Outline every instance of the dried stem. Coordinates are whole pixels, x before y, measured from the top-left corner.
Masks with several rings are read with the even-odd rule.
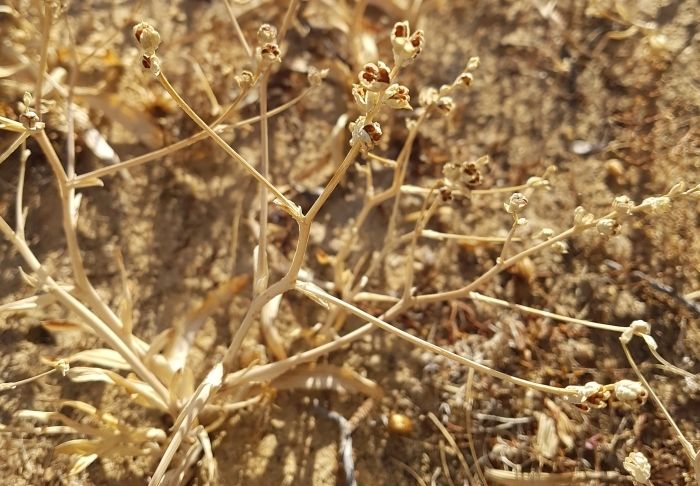
[[[440,355],[482,373],[516,385],[523,386],[531,389],[564,397],[576,395],[573,391],[541,384],[515,377],[492,369],[482,364],[451,352],[441,347],[423,340],[363,311],[344,301],[328,294],[316,287],[307,285],[303,282],[297,282],[297,289],[306,294],[310,294],[327,303],[339,306],[377,327],[419,347]]]
[[[269,180],[264,177],[247,161],[229,145],[199,117],[177,92],[169,82],[165,74],[161,72],[156,77],[164,88],[172,97],[180,107],[210,138],[230,156],[240,164],[250,174],[259,182],[270,190],[290,214],[294,215],[298,213],[298,208],[279,191]]]
[[[26,147],[26,143],[22,143],[20,155],[20,163],[17,188],[15,208],[15,223],[16,227],[15,232],[20,239],[25,240],[25,222],[26,214],[23,208],[24,189],[26,168],[26,164],[29,153]]]
[[[256,275],[254,285],[254,292],[259,293],[267,287],[269,275],[267,252],[268,216],[268,191],[266,186],[260,186],[259,214],[258,257],[256,268]],[[260,128],[261,160],[260,170],[262,175],[265,179],[269,179],[269,142],[267,108],[267,90],[269,75],[267,72],[262,75],[259,86],[260,104]]]
[[[52,23],[53,10],[52,2],[46,1],[43,4],[43,12],[41,20],[41,37],[40,58],[36,83],[34,94],[35,98],[35,109],[40,121],[42,119],[41,102],[43,93],[44,75],[47,69],[48,48]]]
[[[251,59],[253,58],[253,52],[243,33],[233,10],[230,0],[224,0],[224,3],[235,30],[237,36],[246,53],[247,57]]]
[[[79,247],[76,231],[77,221],[73,205],[75,204],[75,189],[67,187],[67,176],[55,151],[44,130],[33,134],[47,159],[53,171],[57,181],[62,209],[62,218],[64,233],[72,267],[76,285],[80,291],[84,293],[86,302],[109,327],[112,331],[120,333],[122,329],[122,324],[119,319],[114,313],[101,299],[87,277]]]
[[[643,383],[653,400],[659,408],[664,416],[671,426],[677,438],[683,447],[684,451],[688,456],[691,464],[694,464],[697,459],[696,452],[691,443],[687,440],[675,421],[639,369],[630,352],[626,344],[621,341],[622,348],[631,366],[641,382]],[[700,483],[700,478],[697,479]]]

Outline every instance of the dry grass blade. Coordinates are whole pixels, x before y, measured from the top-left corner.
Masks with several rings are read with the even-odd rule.
[[[618,482],[628,477],[614,471],[605,471],[599,472],[595,471],[587,472],[580,471],[567,473],[520,473],[513,471],[506,471],[486,468],[486,478],[494,484],[505,486],[517,486],[521,485],[534,486],[562,486],[571,484],[584,483],[588,484],[595,481]]]
[[[428,416],[433,423],[438,429],[450,445],[454,452],[457,456],[467,478],[469,484],[477,484],[468,464],[461,450],[457,444],[454,438],[436,416],[433,412],[429,412]]]
[[[223,379],[223,366],[219,364],[212,369],[194,393],[189,401],[178,417],[173,427],[174,432],[166,449],[149,483],[149,486],[155,486],[161,484],[170,464],[184,437],[188,435],[192,429],[192,425],[197,419],[197,417],[206,404],[212,394],[221,386]]]
[[[61,360],[45,360],[49,363],[55,366],[61,361],[68,363],[80,362],[123,371],[130,371],[131,367],[123,358],[120,354],[113,350],[106,348],[97,348],[79,352]]]

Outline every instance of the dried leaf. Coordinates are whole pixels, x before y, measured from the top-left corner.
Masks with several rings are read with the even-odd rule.
[[[549,398],[545,398],[545,404],[555,417],[557,434],[562,443],[565,445],[567,450],[571,450],[574,446],[574,442],[576,430],[576,425],[562,409],[558,406]]]
[[[274,322],[277,316],[282,297],[281,293],[264,305],[261,311],[260,322],[261,328],[267,347],[276,360],[283,360],[288,357],[282,339]]]
[[[175,326],[174,333],[170,335],[169,340],[165,348],[164,354],[173,371],[185,367],[187,355],[197,333],[205,321],[225,303],[229,302],[231,298],[245,288],[249,279],[249,275],[239,275],[234,277],[208,294],[203,302],[182,321]]]
[[[168,389],[171,403],[178,404],[192,396],[195,388],[194,377],[192,370],[189,368],[183,368],[174,373],[168,387]]]
[[[328,303],[320,298],[314,293],[308,289],[316,289],[321,290],[318,286],[310,282],[297,281],[295,287],[296,290],[302,293],[307,297],[315,302],[325,309],[331,309]]]
[[[53,332],[87,332],[92,333],[92,331],[89,327],[79,323],[71,321],[63,320],[46,320],[41,322],[42,326],[47,330]]]
[[[119,385],[132,395],[136,402],[141,405],[158,409],[162,411],[169,411],[168,407],[155,392],[151,386],[145,383],[135,379],[127,379],[112,371],[98,368],[86,367],[75,367],[70,369],[67,375],[75,382],[102,382]]]
[[[84,470],[98,458],[98,454],[90,454],[88,455],[79,457],[74,461],[72,466],[69,472],[69,475],[74,475],[78,474]]]
[[[159,144],[162,137],[160,128],[149,117],[144,115],[144,111],[135,109],[124,102],[124,99],[116,94],[103,93],[93,96],[83,96],[90,107],[104,113],[107,117],[121,125],[137,138],[142,143],[152,150],[159,148]]]
[[[184,437],[188,435],[195,419],[208,401],[210,396],[222,385],[224,369],[222,364],[218,363],[207,375],[199,386],[186,406],[180,413],[173,427],[174,433],[168,446],[162,456],[149,484],[156,485],[160,484],[164,477],[175,454],[179,448]]]
[[[69,363],[81,362],[105,367],[115,369],[127,371],[131,370],[130,366],[118,352],[107,348],[100,348],[96,349],[88,350],[76,353],[63,360]],[[59,362],[56,360],[45,360],[46,362],[55,366]]]
[[[318,365],[310,367],[295,369],[273,380],[270,386],[278,390],[291,389],[322,390],[331,390],[342,393],[361,393],[378,400],[382,398],[384,394],[383,390],[374,382],[360,375],[351,369],[332,365]]]
[[[535,445],[536,450],[543,456],[549,459],[552,459],[558,451],[559,441],[557,434],[555,421],[551,417],[544,413],[537,413],[538,417],[538,424]]]

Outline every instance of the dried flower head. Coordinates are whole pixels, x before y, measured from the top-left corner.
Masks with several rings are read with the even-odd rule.
[[[465,87],[469,87],[472,85],[474,77],[472,73],[468,72],[465,72],[460,74],[455,83],[456,84],[461,85]]]
[[[504,207],[507,213],[514,215],[521,213],[528,205],[528,199],[524,194],[515,192],[517,193],[512,194],[508,202],[504,203]]]
[[[132,28],[134,35],[141,49],[142,53],[141,63],[144,68],[150,70],[154,76],[160,75],[160,61],[156,54],[156,51],[162,39],[156,29],[146,22],[141,22]]]
[[[357,104],[362,110],[365,113],[369,112],[376,102],[378,98],[379,94],[375,92],[371,92],[366,89],[363,85],[359,84],[353,84],[352,90],[352,94],[354,99]]]
[[[489,162],[489,156],[484,156],[473,162],[464,161],[460,162],[448,162],[443,167],[443,174],[445,182],[445,189],[447,189],[451,198],[453,189],[461,192],[465,195],[469,195],[471,189],[480,185],[483,181],[482,168],[486,166]],[[442,195],[444,200],[445,194]]]
[[[260,63],[262,68],[265,69],[269,68],[272,64],[281,63],[281,55],[279,47],[276,43],[266,43],[257,49],[258,55],[258,60]]]
[[[543,228],[533,236],[534,239],[538,239],[541,240],[546,241],[550,239],[554,236],[554,231],[550,228],[545,227],[547,228]]]
[[[615,197],[612,204],[613,210],[619,215],[631,215],[635,204],[629,197],[624,195]]]
[[[465,72],[472,71],[479,68],[480,66],[480,58],[477,56],[472,56],[468,61],[467,65],[465,69]]]
[[[568,254],[569,246],[568,248],[568,243],[565,241],[557,241],[552,245],[552,249],[556,252],[562,255]]]
[[[312,65],[308,71],[307,75],[310,85],[315,87],[321,85],[329,73],[329,69],[325,68],[326,69],[318,69]]]
[[[604,386],[596,382],[592,381],[582,386],[574,385],[565,387],[566,390],[574,392],[574,395],[566,397],[566,400],[578,406],[584,410],[588,410],[589,407],[596,408],[604,408],[611,395],[609,390]]]
[[[274,26],[265,23],[260,26],[257,32],[257,36],[258,44],[262,46],[263,45],[271,43],[276,43],[277,34],[277,30]]]
[[[628,344],[635,335],[642,338],[650,348],[657,349],[657,344],[654,339],[650,334],[651,330],[649,323],[643,320],[635,320],[630,325],[620,336],[620,341],[624,344]]]
[[[395,23],[391,36],[391,41],[394,58],[394,62],[397,67],[404,66],[413,62],[422,51],[424,43],[424,35],[422,30],[418,30],[411,35],[409,24],[407,21]]]
[[[370,91],[383,91],[387,89],[391,81],[390,78],[390,70],[383,62],[379,61],[376,65],[372,63],[365,64],[365,65],[358,75],[359,80],[361,85]]]
[[[609,218],[601,218],[596,224],[596,229],[601,236],[609,237],[618,234],[620,229],[620,225],[613,219]]]
[[[402,85],[394,83],[387,88],[384,95],[384,104],[389,107],[395,109],[406,109],[411,110],[412,108],[410,104],[410,97],[408,88]]]
[[[439,98],[439,94],[436,88],[432,87],[428,87],[422,89],[419,94],[419,104],[424,107],[429,106],[436,102]]]
[[[614,394],[615,398],[622,402],[630,404],[643,404],[646,400],[648,393],[641,382],[629,380],[620,380],[614,384]]]
[[[455,108],[455,104],[451,96],[441,96],[436,100],[435,106],[444,114],[449,114]]]
[[[157,30],[149,24],[145,22],[141,22],[133,27],[133,33],[144,55],[148,57],[154,56],[157,49],[161,42],[161,38]]]
[[[240,74],[233,76],[240,90],[244,91],[248,89],[253,86],[255,79],[253,73],[247,70],[243,70]]]
[[[634,479],[636,481],[642,484],[648,484],[651,473],[651,468],[647,459],[643,453],[635,451],[630,453],[625,459],[623,465],[624,469],[630,473]]]
[[[581,206],[578,206],[574,211],[574,226],[580,229],[584,229],[584,228],[593,224],[595,220],[595,216],[591,213],[586,210]]]
[[[26,129],[33,131],[35,131],[43,129],[45,125],[40,119],[37,113],[30,108],[33,101],[33,97],[31,93],[25,92],[23,96],[23,101],[20,106],[22,110],[19,116],[19,120]]]
[[[356,121],[351,123],[349,127],[352,134],[350,143],[353,147],[359,144],[361,150],[366,151],[372,148],[376,142],[380,141],[382,134],[382,130],[378,122],[366,123],[364,116],[359,116]]]

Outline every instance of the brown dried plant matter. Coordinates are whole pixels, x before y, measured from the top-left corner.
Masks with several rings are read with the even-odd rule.
[[[668,380],[683,384],[686,407],[697,401],[698,379],[691,357],[664,342],[654,288],[627,308],[604,313],[589,306],[571,272],[638,264],[634,254],[601,260],[592,249],[621,244],[632,232],[659,231],[673,219],[690,229],[700,197],[696,174],[683,174],[649,192],[616,187],[606,199],[566,201],[566,179],[549,162],[504,172],[498,144],[485,129],[471,145],[459,141],[471,127],[462,125],[491,72],[474,56],[434,72],[440,86],[431,86],[420,64],[431,61],[431,33],[406,20],[383,26],[385,35],[374,38],[356,19],[372,18],[372,9],[400,10],[398,3],[356,2],[351,15],[327,2],[291,2],[278,12],[279,28],[258,20],[260,12],[227,0],[220,5],[238,40],[207,42],[202,30],[186,33],[163,12],[153,11],[155,22],[135,22],[132,31],[139,57],[117,36],[87,52],[76,39],[86,33],[75,11],[48,0],[37,10],[10,3],[1,13],[9,17],[8,65],[30,65],[6,76],[17,95],[0,119],[7,140],[0,156],[1,167],[20,166],[12,197],[0,199],[3,262],[23,288],[4,293],[0,311],[9,330],[14,318],[39,319],[58,345],[36,346],[42,359],[16,373],[3,369],[2,399],[47,385],[59,391],[53,404],[39,397],[3,410],[2,434],[63,437],[54,450],[70,459],[63,473],[98,483],[96,470],[120,457],[141,457],[140,479],[155,484],[266,482],[331,484],[335,479],[302,471],[293,442],[309,457],[319,411],[336,418],[342,432],[329,467],[351,484],[366,482],[378,457],[389,455],[394,466],[379,479],[390,482],[409,474],[419,482],[512,484],[516,481],[565,481],[628,478],[642,484],[662,484],[665,464],[658,442],[638,431],[646,424],[685,454],[675,468],[700,483],[697,424],[668,390]],[[121,160],[117,154],[143,130],[128,126],[128,93],[168,98],[173,108],[135,122],[163,134],[152,152]],[[315,68],[287,37],[302,45],[321,19],[340,34],[353,34],[350,66],[321,55]],[[632,20],[635,14],[619,6],[616,12],[600,5],[586,9],[590,17],[624,23],[629,33],[608,35],[605,42],[622,42],[638,33],[659,43],[652,23]],[[137,204],[136,192],[146,199],[142,212],[128,210],[131,232],[100,221],[99,211]],[[290,449],[279,472],[259,471],[246,461],[273,457],[268,445],[284,440]],[[676,302],[685,333],[692,332],[692,289]],[[558,30],[563,21],[554,4],[529,7]],[[54,187],[37,189],[28,171],[47,166]],[[37,213],[61,226],[49,236],[31,223]],[[294,180],[302,160],[322,168],[307,181]],[[613,296],[629,282],[595,279]],[[158,206],[184,187],[190,202]],[[115,78],[125,107],[106,101]],[[138,233],[145,218],[152,218],[163,233]],[[95,61],[117,55],[125,56],[115,71]],[[83,155],[89,150],[103,167],[86,170]],[[561,355],[550,363],[536,356],[552,346]],[[178,54],[180,34],[193,41],[193,48]],[[413,20],[426,14],[416,2],[405,14]],[[72,383],[107,384],[104,394]],[[112,77],[90,89],[85,84],[97,75]],[[203,275],[223,254],[229,264]],[[159,278],[152,279],[153,261],[163,257]],[[601,408],[609,409],[615,428],[600,418]],[[241,48],[235,62],[223,43]],[[521,46],[523,40],[511,35],[503,46]],[[227,199],[220,185],[227,182],[236,202]],[[499,54],[482,51],[485,66]],[[359,439],[375,450],[358,450]],[[194,62],[196,76],[181,64]],[[257,114],[243,118],[252,104]]]

